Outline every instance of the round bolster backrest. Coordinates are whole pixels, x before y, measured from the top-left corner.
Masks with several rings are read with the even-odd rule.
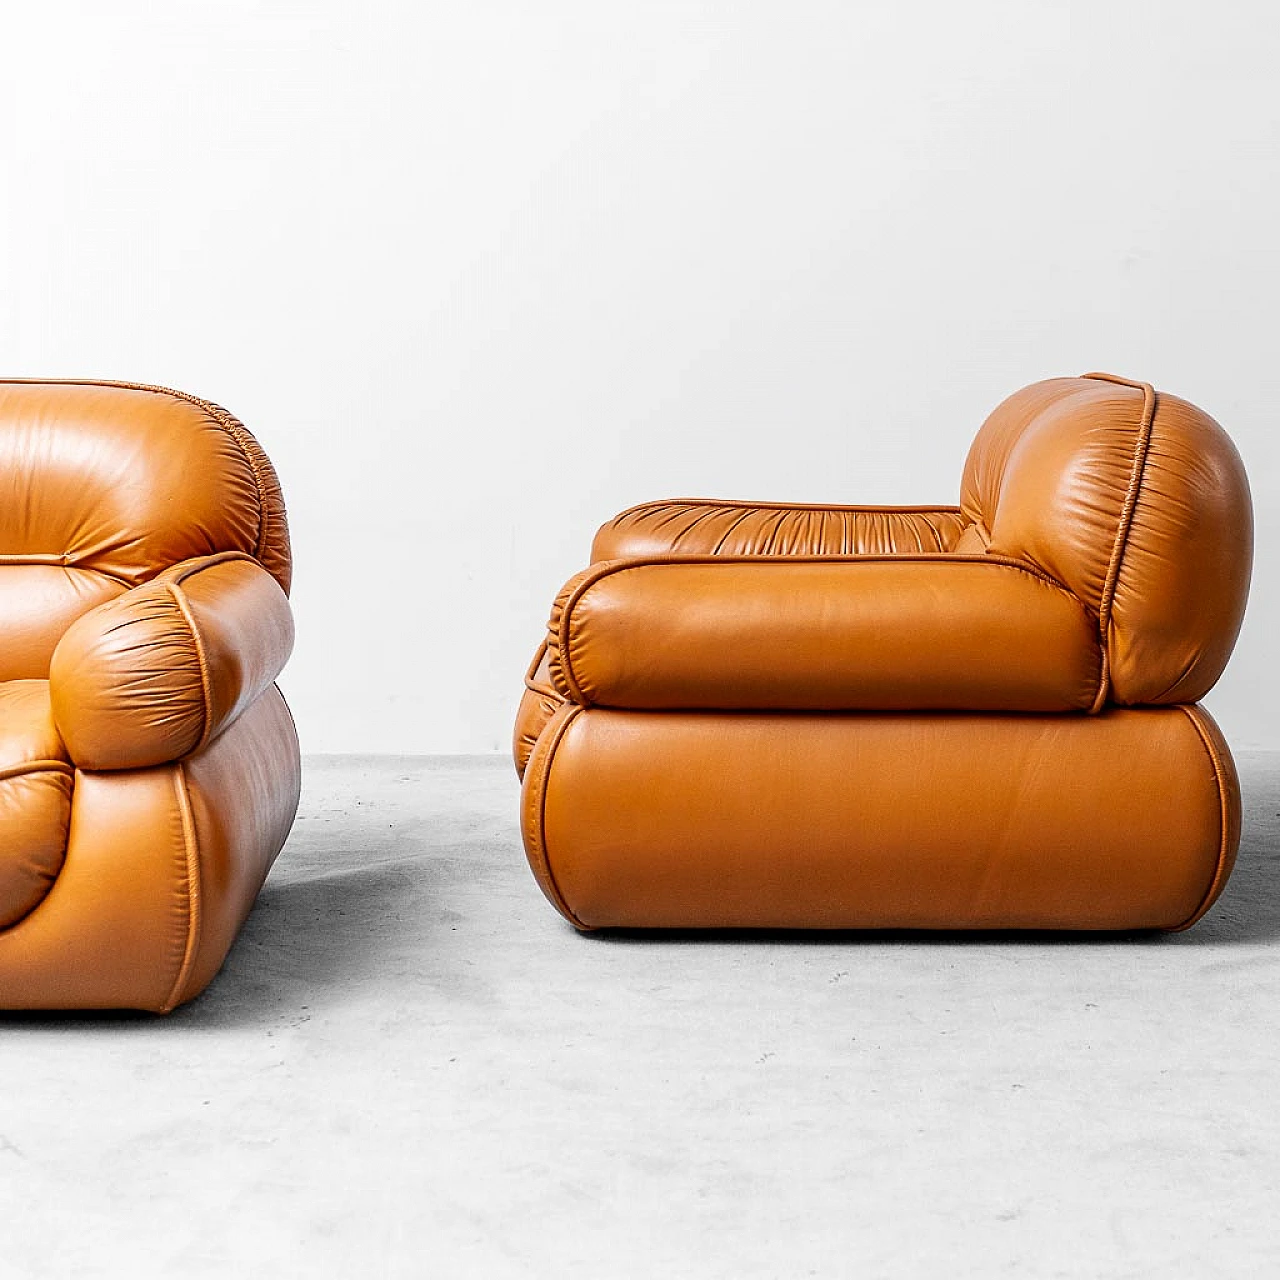
[[[178,563],[219,552],[240,552],[254,557],[287,592],[291,574],[289,537],[278,479],[262,448],[241,423],[216,405],[181,393],[134,385],[81,382],[0,380],[0,680],[46,676],[54,646],[75,617]]]
[[[989,552],[1026,560],[1063,582],[1096,616],[1108,667],[1100,697],[1121,705],[1194,702],[1218,680],[1234,645],[1245,607],[1252,559],[1252,512],[1245,469],[1233,444],[1215,420],[1185,401],[1109,375],[1048,380],[1020,390],[998,407],[981,429],[967,459],[962,486],[962,510],[981,532]]]

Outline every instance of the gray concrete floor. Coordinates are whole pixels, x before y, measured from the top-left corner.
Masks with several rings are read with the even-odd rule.
[[[0,1018],[0,1276],[535,1277],[1260,1277],[1280,1274],[1280,754],[1243,758],[1247,819],[1240,865],[1223,901],[1189,934],[1143,939],[579,938],[538,894],[518,846],[515,779],[505,759],[311,759],[298,826],[225,970],[204,997],[165,1020],[133,1016]]]

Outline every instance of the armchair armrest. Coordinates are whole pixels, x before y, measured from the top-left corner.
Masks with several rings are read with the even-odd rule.
[[[676,499],[643,504],[624,511],[600,528],[593,544],[592,561],[667,554],[766,555],[851,555],[928,553],[954,550],[967,521],[956,506],[912,507],[819,506],[688,499]]]
[[[54,652],[50,672],[50,693],[55,723],[76,766],[89,770],[114,770],[146,767],[180,759],[201,749],[220,734],[272,684],[291,652],[294,632],[289,602],[275,579],[253,559],[237,552],[188,560],[84,614],[67,630]]]
[[[687,557],[622,560],[597,565],[571,581],[553,609],[548,636],[549,672],[558,692],[580,704],[634,709],[1054,711],[1089,710],[1099,687],[1102,661],[1095,618],[1064,587],[1026,565],[985,556],[929,556],[744,558]]]

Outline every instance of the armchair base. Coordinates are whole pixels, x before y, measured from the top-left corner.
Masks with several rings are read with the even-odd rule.
[[[1233,863],[1240,830],[1238,782],[1229,752],[1212,718],[1199,706],[1108,710],[1098,715],[645,712],[589,709],[565,703],[538,736],[523,779],[523,835],[531,867],[548,899],[578,928],[671,928],[1177,930],[1193,924],[1219,895]]]

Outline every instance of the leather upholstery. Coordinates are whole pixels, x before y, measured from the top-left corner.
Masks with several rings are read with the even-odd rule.
[[[52,703],[58,728],[77,766],[94,770],[141,768],[181,758],[208,744],[270,686],[285,665],[293,643],[292,615],[281,587],[255,560],[236,552],[186,562],[86,613],[72,624],[54,652],[50,673]]]
[[[957,507],[927,507],[888,508],[720,502],[693,499],[651,503],[629,509],[604,525],[595,536],[592,561],[672,553],[742,555],[832,555],[918,553],[953,550],[967,521]]]
[[[294,634],[286,595],[292,566],[283,503],[272,465],[244,426],[216,406],[181,393],[130,384],[0,381],[0,751],[0,1008],[127,1007],[165,1011],[198,993],[216,972],[286,836],[296,808],[300,775],[297,736],[273,681],[287,659]]]
[[[1088,709],[1096,695],[1101,667],[1096,627],[1078,599],[1044,576],[1011,561],[938,555],[877,558],[687,558],[608,561],[582,577],[553,609],[548,639],[550,675],[557,692],[581,705],[652,709],[908,710],[939,709],[1042,711]]]
[[[1039,382],[1004,401],[979,431],[963,473],[960,508],[782,507],[685,499],[631,508],[597,533],[593,563],[558,596],[516,720],[515,757],[522,774],[525,848],[546,895],[578,927],[1182,928],[1197,919],[1226,884],[1238,837],[1238,789],[1226,744],[1197,699],[1218,679],[1235,641],[1247,593],[1252,543],[1248,486],[1237,452],[1216,422],[1184,401],[1106,374]]]

